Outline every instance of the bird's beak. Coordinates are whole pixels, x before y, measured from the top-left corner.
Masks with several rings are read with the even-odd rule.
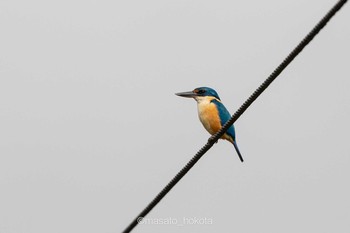
[[[191,98],[196,97],[197,95],[196,93],[192,91],[187,91],[189,92],[184,92],[176,93],[174,94],[182,97]]]

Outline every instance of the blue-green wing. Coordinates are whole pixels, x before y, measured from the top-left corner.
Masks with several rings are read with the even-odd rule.
[[[219,101],[215,99],[210,102],[214,103],[216,105],[218,110],[221,123],[222,127],[231,117],[231,115],[230,114],[223,104]],[[226,133],[233,138],[234,141],[235,139],[235,130],[233,124],[227,131]]]
[[[231,115],[230,114],[223,104],[219,101],[215,99],[211,101],[216,105],[218,110],[221,123],[222,127],[231,117]],[[240,152],[235,139],[235,130],[233,125],[231,125],[229,129],[225,133],[232,137],[233,141],[233,144],[238,155],[241,161],[243,162],[243,158]]]

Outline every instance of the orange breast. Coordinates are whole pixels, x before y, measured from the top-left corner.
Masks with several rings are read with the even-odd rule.
[[[210,103],[201,104],[198,106],[199,116],[200,120],[205,128],[209,133],[213,135],[214,134],[221,128],[221,124],[217,108],[216,108],[215,104],[208,102]]]

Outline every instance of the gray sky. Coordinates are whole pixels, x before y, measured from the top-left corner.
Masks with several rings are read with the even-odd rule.
[[[141,1],[76,0],[48,1],[1,0],[0,7],[0,233],[57,233],[96,232],[109,233],[122,231],[204,144],[209,136],[198,120],[195,101],[174,96],[174,92],[187,91],[199,86],[214,87],[232,114],[336,2],[332,0],[246,1],[161,0]],[[232,145],[222,140],[210,150],[147,217],[151,220],[173,219],[177,224],[143,224],[135,228],[135,232],[349,232],[350,211],[349,164],[350,69],[350,7],[348,3],[315,39],[235,124],[238,144],[246,162],[240,162]],[[196,219],[207,220],[206,224],[192,223]]]

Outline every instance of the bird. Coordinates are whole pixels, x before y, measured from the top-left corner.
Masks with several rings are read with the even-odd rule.
[[[191,91],[176,93],[174,94],[181,97],[192,98],[197,102],[197,106],[198,114],[200,120],[206,130],[212,135],[216,134],[222,127],[231,117],[229,112],[221,101],[221,100],[218,94],[213,88],[207,87],[199,87]],[[235,129],[232,124],[221,138],[226,140],[232,143],[242,163],[244,161],[236,142]]]

